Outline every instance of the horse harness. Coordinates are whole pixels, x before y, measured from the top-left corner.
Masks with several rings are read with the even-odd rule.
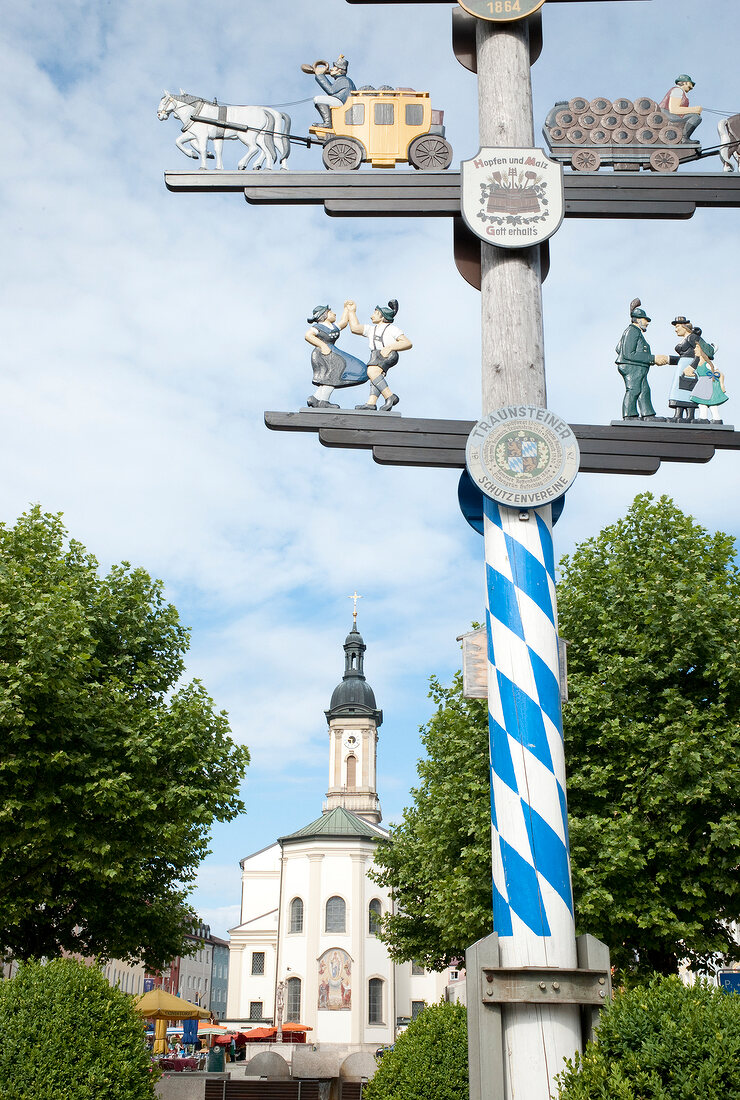
[[[199,115],[202,108],[207,103],[218,107],[217,120],[213,120],[225,126],[227,119],[227,105],[222,104],[218,104],[217,100],[209,101],[193,96],[181,97],[183,104],[193,107],[192,115],[189,121],[181,126],[181,133],[187,132],[194,125],[194,116]]]

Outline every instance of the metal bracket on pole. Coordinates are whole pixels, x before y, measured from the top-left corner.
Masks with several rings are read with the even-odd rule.
[[[452,10],[452,41],[453,51],[458,62],[470,72],[477,73],[476,26],[478,20],[457,5]],[[528,18],[529,37],[530,66],[536,62],[540,55],[543,45],[542,18],[541,12],[537,12]]]
[[[504,1096],[502,1030],[502,1006],[509,1004],[580,1005],[583,1045],[594,1038],[600,1011],[611,998],[612,988],[608,946],[590,935],[576,937],[578,969],[567,970],[541,967],[501,968],[498,935],[494,933],[472,945],[466,952],[466,968],[469,992],[467,999],[470,1087],[470,1100],[501,1100]]]
[[[530,967],[522,968],[499,968],[483,967],[481,971],[481,999],[484,1004],[503,1004],[507,1003],[599,1005],[605,1003],[608,995],[609,972],[571,969]]]
[[[481,290],[481,240],[468,227],[460,215],[453,218],[453,243],[455,264],[461,276],[473,287],[477,290]],[[549,240],[539,244],[540,254],[540,273],[541,283],[545,281],[550,269],[550,254]]]

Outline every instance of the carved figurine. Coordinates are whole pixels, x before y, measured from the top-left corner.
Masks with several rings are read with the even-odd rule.
[[[350,329],[353,334],[366,336],[371,350],[367,366],[367,376],[371,384],[369,396],[365,404],[356,406],[359,410],[376,411],[378,397],[383,396],[385,400],[379,411],[388,412],[399,403],[399,398],[391,389],[387,381],[387,371],[398,362],[399,352],[412,348],[412,344],[400,327],[393,323],[398,311],[398,301],[390,300],[386,306],[377,306],[371,315],[370,323],[364,324],[358,321],[356,313],[356,303],[349,299],[345,304]]]
[[[339,409],[339,405],[330,403],[329,399],[334,388],[360,385],[368,379],[367,367],[360,359],[335,347],[340,333],[348,325],[348,312],[346,304],[338,324],[336,314],[329,305],[317,305],[308,320],[310,326],[304,338],[312,346],[311,361],[313,372],[313,384],[318,390],[306,400],[309,407],[325,409]]]
[[[691,77],[686,74],[681,74],[676,77],[673,87],[668,90],[659,105],[661,109],[669,120],[682,123],[684,140],[688,140],[701,122],[702,106],[690,106],[688,94],[694,88],[695,84]]]
[[[690,397],[697,380],[695,368],[698,364],[695,349],[698,338],[690,321],[684,315],[678,315],[671,323],[679,340],[674,351],[678,354],[669,361],[676,366],[669,395],[669,407],[675,411],[671,421],[678,422],[693,422],[697,406]],[[680,360],[686,358],[692,359],[689,370]]]
[[[715,347],[703,339],[701,328],[694,327],[693,332],[697,338],[695,348],[697,365],[685,369],[695,371],[697,378],[696,384],[691,393],[691,399],[698,407],[698,420],[709,421],[714,424],[723,424],[718,408],[728,400],[724,382],[724,374],[714,366]]]
[[[669,355],[654,355],[643,334],[651,320],[640,306],[640,298],[632,300],[630,307],[630,324],[625,330],[616,347],[618,369],[624,380],[626,390],[622,408],[622,415],[624,420],[662,421],[667,418],[656,416],[652,403],[650,388],[648,382],[648,370],[651,365],[668,365]]]
[[[720,146],[718,151],[723,163],[723,172],[731,172],[735,171],[734,159],[740,169],[740,114],[736,113],[725,119],[721,119],[718,124],[718,131]]]
[[[348,62],[344,55],[340,56],[331,66],[325,61],[316,61],[313,65],[305,64],[301,66],[303,71],[314,75],[316,82],[325,94],[314,96],[314,104],[321,118],[322,124],[330,129],[332,125],[331,108],[344,105],[350,94],[356,90],[355,83],[347,76]]]
[[[556,102],[546,116],[543,132],[554,159],[572,166],[575,171],[595,172],[602,166],[612,165],[616,170],[636,172],[643,168],[662,173],[674,173],[683,161],[694,161],[702,152],[694,133],[701,120],[702,107],[689,105],[688,93],[695,86],[688,74],[680,74],[659,104],[649,96],[588,99],[582,95]]]
[[[240,170],[248,169],[251,161],[256,158],[252,168],[272,169],[278,160],[280,169],[287,170],[287,161],[290,151],[290,117],[276,108],[241,105],[225,105],[180,91],[178,96],[165,91],[159,104],[156,116],[163,122],[172,114],[182,123],[181,133],[176,140],[177,147],[188,157],[200,160],[200,168],[206,170],[208,159],[214,158],[208,151],[209,140],[213,143],[217,170],[223,169],[222,154],[224,140],[239,140],[246,146],[247,152],[237,165]]]

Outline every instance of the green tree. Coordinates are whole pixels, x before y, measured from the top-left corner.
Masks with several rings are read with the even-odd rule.
[[[236,791],[249,759],[247,750],[232,743],[226,714],[218,711],[198,680],[178,687],[189,637],[173,606],[165,602],[162,583],[123,562],[101,577],[96,560],[76,541],[68,539],[60,517],[33,509],[12,527],[0,525],[0,945],[20,958],[57,955],[63,948],[81,954],[143,959],[151,966],[161,966],[187,949],[184,936],[195,916],[185,903],[199,863],[208,852],[208,832],[214,820],[228,821],[244,808]]]
[[[618,966],[670,974],[684,957],[701,968],[717,953],[740,958],[728,924],[740,917],[737,871],[740,831],[740,575],[734,561],[734,539],[723,533],[709,533],[667,499],[638,495],[624,518],[582,544],[562,562],[559,592],[560,630],[569,640],[569,704],[564,708],[571,850],[579,927],[606,941]]]
[[[559,1100],[731,1100],[740,1100],[740,997],[700,983],[687,988],[676,976],[653,979],[648,985],[618,994],[601,1017],[596,1041],[559,1076]]]
[[[443,686],[432,677],[430,694],[438,708],[421,734],[427,756],[418,762],[419,785],[412,789],[413,805],[405,809],[400,823],[391,827],[392,843],[377,849],[375,880],[394,891],[396,902],[395,912],[383,917],[381,934],[395,959],[415,961],[431,969],[440,969],[463,957],[467,945],[492,932],[491,867],[491,827],[489,795],[489,760],[486,701],[462,697],[462,673],[457,673],[450,688]]]
[[[154,1098],[152,1063],[146,1047],[142,1022],[134,1011],[132,998],[108,984],[99,969],[68,959],[54,959],[45,966],[37,962],[22,964],[15,978],[0,983],[0,1100],[141,1100]]]
[[[385,1053],[374,1076],[370,1081],[363,1095],[368,1100],[442,1100],[468,1100],[468,1079],[466,1011],[461,1004],[440,1004],[425,1008],[416,1019],[398,1038],[393,1049]]]
[[[611,947],[613,963],[626,971],[671,973],[682,958],[701,968],[717,954],[740,958],[728,925],[740,917],[740,894],[736,886],[740,823],[740,575],[734,563],[734,540],[723,533],[710,534],[666,498],[638,495],[626,516],[562,560],[558,591],[561,635],[569,639],[569,702],[564,708],[572,869],[578,929],[598,936]],[[423,733],[428,759],[419,764],[421,783],[400,825],[392,829],[394,844],[377,852],[381,882],[394,889],[401,914],[386,920],[383,933],[397,958],[418,959],[430,965],[445,963],[490,929],[490,875],[486,707],[462,699],[462,685],[458,677],[449,690],[432,684],[439,708]]]

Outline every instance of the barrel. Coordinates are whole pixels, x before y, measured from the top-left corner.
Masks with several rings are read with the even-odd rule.
[[[643,145],[651,145],[656,143],[658,139],[658,131],[650,127],[646,126],[639,129],[636,134],[637,143]]]

